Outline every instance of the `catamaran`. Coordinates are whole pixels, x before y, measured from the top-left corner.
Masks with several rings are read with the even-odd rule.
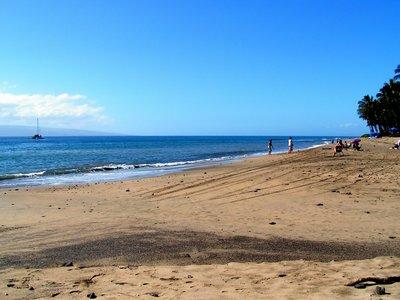
[[[37,117],[37,128],[36,133],[33,137],[32,135],[32,139],[37,139],[35,140],[39,139],[43,139],[43,137],[40,133],[39,126],[39,120]]]

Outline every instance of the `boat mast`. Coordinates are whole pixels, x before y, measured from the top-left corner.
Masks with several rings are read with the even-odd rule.
[[[37,116],[37,135],[39,135],[39,120]]]

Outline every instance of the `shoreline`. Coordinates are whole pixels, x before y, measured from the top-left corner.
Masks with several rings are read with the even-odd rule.
[[[75,185],[99,184],[104,183],[131,180],[139,180],[145,178],[149,178],[162,176],[179,173],[191,170],[222,166],[222,165],[235,163],[267,155],[267,152],[257,152],[255,153],[245,154],[227,158],[223,157],[219,157],[203,159],[196,161],[181,161],[161,163],[132,165],[124,164],[112,164],[96,167],[91,167],[92,171],[61,174],[45,174],[47,171],[40,171],[23,174],[5,174],[1,176],[18,176],[14,178],[1,179],[0,182],[6,182],[6,184],[0,185],[0,189],[24,188],[47,187],[63,187]],[[89,181],[84,181],[83,178],[69,181],[64,183],[51,183],[47,182],[43,183],[29,184],[29,181],[34,178],[36,179],[56,178],[60,179],[62,176],[71,178],[75,176],[86,176],[93,174],[106,175],[118,170],[122,171],[118,177],[108,179],[106,178]],[[293,153],[305,151],[329,145],[328,143],[324,143],[303,148],[294,151]],[[139,172],[149,172],[152,174],[122,174],[123,171],[136,170]],[[287,150],[280,150],[270,155],[276,155],[287,154]],[[18,181],[24,181],[28,182],[18,184]]]
[[[246,297],[263,298],[271,294],[281,297],[296,297],[300,293],[299,298],[364,298],[371,294],[374,286],[359,290],[344,285],[360,276],[398,276],[400,265],[400,222],[399,217],[400,180],[396,171],[399,165],[400,151],[389,149],[392,139],[362,141],[364,151],[345,150],[345,156],[333,157],[331,147],[321,147],[285,155],[262,156],[220,166],[188,170],[159,177],[87,185],[25,188],[8,190],[0,189],[0,273],[4,280],[0,290],[12,298],[50,297],[54,292],[67,298],[71,295],[81,297],[91,292],[108,297],[149,297],[148,293],[157,292],[159,296],[188,298],[218,295],[234,298]],[[391,299],[400,296],[400,282],[385,286]],[[90,285],[75,283],[92,277]],[[216,276],[223,278],[222,282],[210,280]],[[34,293],[27,288],[34,284]],[[62,267],[71,261],[73,266]]]

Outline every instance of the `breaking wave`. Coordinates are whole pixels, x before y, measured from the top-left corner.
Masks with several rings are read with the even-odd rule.
[[[23,173],[8,174],[0,175],[0,180],[9,180],[21,178],[33,178],[43,176],[52,176],[57,175],[76,174],[87,173],[102,172],[106,172],[120,170],[130,170],[142,168],[159,168],[157,169],[165,168],[169,168],[200,165],[210,163],[220,162],[244,158],[250,155],[240,155],[238,156],[226,156],[215,158],[209,158],[205,159],[184,161],[168,162],[163,163],[161,162],[156,163],[134,164],[111,164],[96,166],[85,167],[70,169],[58,169],[41,171],[37,172]]]

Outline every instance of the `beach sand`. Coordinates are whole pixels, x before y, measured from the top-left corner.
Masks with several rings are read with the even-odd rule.
[[[93,292],[99,297],[120,299],[133,297],[202,298],[333,299],[337,298],[368,299],[377,286],[373,284],[361,290],[345,285],[358,278],[376,276],[380,277],[400,276],[400,151],[388,149],[396,139],[386,138],[374,141],[363,141],[364,151],[346,150],[343,157],[333,157],[331,145],[300,152],[260,157],[230,164],[192,170],[160,177],[79,186],[6,189],[0,190],[0,298],[10,299],[52,297],[81,299]],[[385,299],[400,299],[400,282],[382,285],[386,290]]]

